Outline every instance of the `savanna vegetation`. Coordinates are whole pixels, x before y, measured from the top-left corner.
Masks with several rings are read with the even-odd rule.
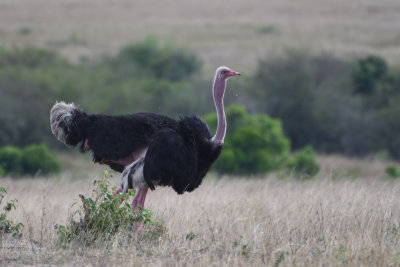
[[[17,209],[10,212],[0,211],[6,214],[6,220],[25,225],[17,234],[6,233],[1,241],[0,260],[3,265],[51,264],[66,265],[117,265],[121,266],[144,265],[156,266],[165,265],[183,265],[200,266],[217,264],[221,266],[246,266],[250,265],[285,266],[347,265],[352,266],[397,266],[399,258],[398,243],[400,239],[398,199],[399,185],[397,180],[381,179],[386,165],[378,160],[361,161],[339,157],[319,157],[321,169],[314,180],[281,179],[274,175],[252,179],[237,179],[229,175],[217,180],[212,173],[195,192],[178,196],[171,188],[159,188],[149,194],[145,207],[153,212],[148,222],[143,227],[143,238],[139,240],[131,230],[132,222],[120,223],[131,216],[124,205],[110,213],[114,198],[107,200],[110,189],[102,191],[92,184],[97,172],[93,172],[88,179],[74,179],[79,168],[65,170],[59,179],[31,178],[22,179],[2,178],[2,185],[7,188],[8,193],[2,204],[18,198]],[[85,194],[86,208],[96,207],[87,219],[79,193]],[[360,179],[349,178],[351,173],[361,174]],[[119,178],[112,179],[112,187],[117,186]],[[89,163],[84,168],[86,172],[93,165]],[[104,220],[112,223],[103,225]]]
[[[398,18],[400,2],[393,0],[352,2],[341,0],[322,3],[318,0],[296,1],[263,1],[257,0],[225,2],[212,0],[195,3],[191,1],[123,1],[61,2],[20,0],[0,2],[0,265],[37,265],[200,266],[209,265],[232,266],[399,266],[400,215],[398,207],[400,146],[399,93],[400,87]],[[105,166],[91,164],[89,155],[81,155],[65,148],[51,135],[48,118],[51,106],[58,100],[75,103],[88,112],[118,114],[142,111],[159,112],[175,117],[194,114],[201,116],[215,132],[216,118],[211,93],[213,70],[223,63],[242,73],[241,78],[229,80],[225,101],[228,120],[228,131],[224,150],[202,186],[192,193],[179,196],[166,187],[149,193],[145,211],[133,213],[128,200],[135,192],[131,191],[116,198],[113,194],[120,178],[104,172]],[[137,222],[144,222],[142,238],[134,233]]]
[[[336,58],[328,54],[311,55],[300,51],[289,51],[286,55],[261,61],[256,72],[250,76],[230,82],[226,104],[239,103],[227,109],[229,123],[227,144],[215,168],[219,173],[254,174],[276,170],[294,164],[288,153],[311,145],[318,153],[337,153],[353,156],[364,156],[378,153],[399,160],[400,142],[396,129],[400,129],[400,123],[396,118],[398,102],[400,98],[400,76],[397,69],[390,67],[383,58],[373,55],[350,61]],[[169,43],[160,46],[156,38],[150,37],[143,41],[124,47],[114,56],[105,56],[97,60],[72,64],[53,51],[31,48],[11,50],[3,50],[0,54],[0,78],[1,104],[4,110],[0,116],[0,145],[12,145],[21,147],[34,143],[45,143],[54,149],[62,149],[49,130],[48,115],[49,109],[58,100],[77,103],[87,111],[117,114],[145,111],[164,113],[174,117],[195,114],[202,115],[214,128],[216,121],[211,94],[211,79],[203,80],[196,74],[201,68],[201,60],[193,53]],[[234,96],[241,88],[241,98]]]

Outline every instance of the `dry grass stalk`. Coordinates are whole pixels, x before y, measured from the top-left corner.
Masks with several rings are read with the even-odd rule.
[[[111,249],[99,246],[91,248],[73,247],[65,249],[58,247],[54,241],[56,237],[51,225],[57,223],[65,224],[67,214],[73,199],[80,193],[90,192],[93,179],[71,180],[68,174],[48,182],[41,179],[3,180],[11,198],[17,198],[24,205],[25,215],[20,211],[13,214],[15,220],[24,221],[28,215],[32,232],[32,243],[40,239],[40,210],[37,205],[40,201],[43,186],[47,186],[47,199],[46,213],[51,215],[46,230],[53,234],[45,236],[42,249],[36,249],[34,254],[29,243],[19,249],[0,249],[0,257],[8,263],[23,264],[46,264],[50,263],[65,264],[114,265],[194,265],[198,266],[211,265],[231,266],[236,265],[266,265],[270,266],[291,265],[309,266],[314,265],[388,266],[398,264],[400,257],[399,243],[400,239],[400,184],[396,181],[385,180],[378,176],[366,175],[350,179],[341,177],[335,178],[335,171],[326,163],[348,162],[337,157],[322,158],[325,165],[316,180],[301,182],[292,179],[280,180],[274,177],[250,179],[227,177],[217,180],[210,176],[196,192],[179,196],[170,189],[159,188],[148,196],[147,208],[153,210],[157,220],[165,221],[168,231],[157,239],[134,242],[123,234],[118,235]],[[386,165],[378,161],[354,161],[360,170],[362,166],[373,174]],[[26,226],[24,238],[30,237]]]

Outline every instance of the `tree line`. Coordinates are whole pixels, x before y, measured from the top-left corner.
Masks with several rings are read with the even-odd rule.
[[[310,55],[301,51],[289,51],[283,56],[261,61],[253,75],[230,82],[229,87],[240,88],[241,98],[237,98],[232,90],[227,91],[226,99],[227,105],[237,102],[243,106],[234,106],[230,109],[228,135],[225,153],[221,156],[231,169],[239,173],[248,169],[262,169],[270,163],[272,167],[282,165],[290,150],[297,150],[310,146],[322,153],[339,153],[356,156],[378,153],[386,154],[395,159],[400,159],[400,123],[398,119],[400,94],[400,75],[398,70],[389,66],[383,58],[372,55],[352,60],[340,59],[328,54]],[[0,146],[13,145],[21,148],[33,143],[44,143],[54,149],[63,149],[52,135],[49,126],[49,109],[58,100],[77,103],[87,112],[118,114],[146,111],[167,114],[177,118],[184,115],[198,114],[209,121],[212,126],[215,121],[214,106],[211,94],[212,78],[204,79],[201,73],[202,63],[195,54],[172,44],[160,45],[154,37],[124,47],[114,56],[106,56],[93,60],[86,60],[73,64],[53,51],[31,48],[10,50],[0,49]],[[267,164],[256,157],[269,159]],[[238,159],[245,163],[239,167]],[[217,163],[215,168],[223,168]]]

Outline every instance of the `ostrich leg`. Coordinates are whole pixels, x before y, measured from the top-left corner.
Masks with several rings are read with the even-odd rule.
[[[146,196],[148,189],[148,187],[141,187],[136,189],[136,194],[133,200],[132,201],[132,208],[134,212],[142,211],[144,207],[144,204]]]
[[[148,188],[146,185],[145,187],[141,187],[136,189],[136,193],[131,205],[134,213],[138,213],[143,210],[146,196],[148,189]],[[142,222],[140,221],[134,223],[134,227],[135,231],[136,232],[138,237],[141,237],[142,235]]]
[[[148,189],[147,183],[145,182],[143,174],[144,158],[143,156],[136,161],[126,167],[122,174],[121,189],[120,191],[125,192],[130,188],[135,188],[136,192],[131,204],[132,205],[132,209],[134,213],[138,213],[142,211],[144,207],[144,204]],[[135,223],[135,228],[134,226],[136,232],[139,237],[141,236],[141,228],[142,224],[140,221]]]
[[[120,187],[114,192],[114,196],[117,196],[122,192],[122,188]]]

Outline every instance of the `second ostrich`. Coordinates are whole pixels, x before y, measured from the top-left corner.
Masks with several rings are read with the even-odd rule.
[[[87,114],[72,103],[68,104],[61,102],[55,103],[50,112],[50,121],[52,133],[62,142],[70,147],[80,144],[81,152],[92,151],[94,161],[103,164],[107,164],[114,170],[122,172],[121,186],[116,193],[125,192],[132,187],[137,191],[132,203],[132,209],[137,210],[143,208],[148,188],[154,190],[156,186],[171,186],[179,194],[192,191],[199,186],[210,167],[218,157],[221,151],[226,131],[226,120],[223,102],[227,79],[240,74],[226,67],[219,67],[216,71],[213,86],[213,96],[218,118],[218,124],[216,134],[212,135],[207,125],[196,116],[187,117],[177,120],[163,115],[151,113],[139,113],[127,115],[114,116],[99,114]]]

